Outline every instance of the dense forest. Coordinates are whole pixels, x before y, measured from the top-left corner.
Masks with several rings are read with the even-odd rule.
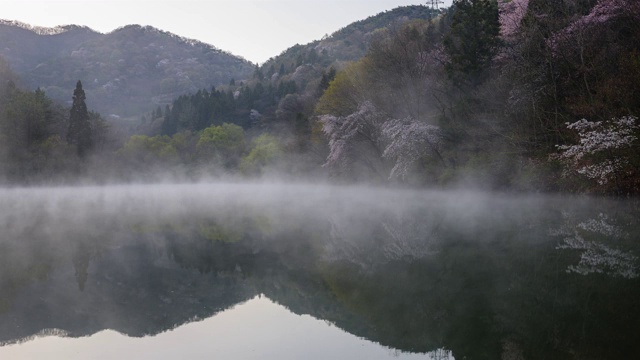
[[[43,90],[25,91],[6,61],[0,62],[0,105],[0,172],[3,183],[39,183],[176,180],[190,180],[216,176],[251,177],[270,176],[429,187],[471,186],[505,190],[586,192],[624,195],[640,193],[640,158],[638,151],[640,100],[640,3],[633,0],[567,0],[550,2],[541,0],[455,0],[450,8],[436,11],[424,6],[400,8],[354,24],[312,44],[297,45],[255,68],[252,76],[183,95],[128,122],[111,122],[85,108],[79,115],[85,127],[78,136],[77,105],[88,107],[81,82],[77,83],[72,111],[48,98]]]

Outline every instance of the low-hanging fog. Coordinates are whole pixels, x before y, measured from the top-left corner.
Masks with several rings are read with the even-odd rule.
[[[258,247],[286,246],[297,243],[312,242],[320,256],[357,256],[368,257],[367,252],[381,252],[381,256],[393,258],[418,258],[435,254],[442,242],[458,238],[489,243],[509,237],[511,241],[523,243],[547,241],[550,234],[561,233],[560,228],[574,226],[611,237],[615,234],[606,221],[625,221],[609,218],[607,211],[627,204],[623,201],[547,195],[520,195],[464,190],[437,191],[348,185],[334,185],[286,182],[248,182],[240,183],[204,182],[183,184],[149,184],[98,186],[16,188],[0,190],[0,226],[3,230],[3,242],[31,244],[42,242],[52,247],[64,247],[68,241],[87,242],[92,245],[113,246],[145,236],[163,236],[168,231],[176,232],[182,237],[208,237],[212,241],[236,242],[250,238]],[[601,222],[600,228],[584,223]]]
[[[3,289],[0,305],[0,344],[20,343],[52,332],[61,336],[82,337],[110,328],[131,337],[153,335],[199,319],[207,318],[261,294],[299,314],[311,314],[349,332],[401,351],[424,353],[443,350],[453,358],[466,353],[445,330],[474,318],[477,310],[512,314],[520,296],[546,289],[549,274],[578,283],[590,283],[594,276],[605,276],[602,302],[613,294],[605,286],[621,286],[629,295],[615,298],[623,308],[634,295],[639,273],[638,249],[636,241],[638,207],[627,201],[584,197],[509,194],[475,191],[435,191],[381,187],[273,182],[204,182],[200,183],[22,188],[0,189],[0,227],[3,231],[0,243],[0,285]],[[492,299],[490,308],[473,310],[466,301],[477,298]],[[441,308],[445,303],[465,311],[450,313]],[[448,319],[441,328],[427,325],[444,317]],[[380,329],[375,325],[380,320],[392,327]],[[503,341],[498,333],[487,342]],[[387,310],[401,311],[387,319]],[[583,311],[570,306],[561,311]],[[528,347],[532,344],[521,342],[514,346]],[[573,292],[561,295],[573,300]],[[422,322],[406,322],[418,316]],[[590,336],[602,336],[595,330]]]

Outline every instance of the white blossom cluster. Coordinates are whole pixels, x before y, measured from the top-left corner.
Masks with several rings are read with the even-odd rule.
[[[560,153],[551,155],[551,159],[560,160],[566,167],[564,174],[566,176],[574,171],[589,178],[594,179],[601,185],[605,184],[628,164],[628,159],[617,157],[612,160],[613,151],[631,147],[638,138],[635,134],[639,127],[635,116],[627,116],[619,118],[615,118],[608,122],[591,122],[583,119],[573,123],[567,123],[567,128],[576,131],[580,137],[579,144],[571,145],[556,145]],[[597,160],[594,155],[598,155],[604,153],[607,157]]]
[[[501,31],[501,35],[506,38],[511,36],[516,33],[524,16],[527,12],[529,0],[501,0],[499,3],[499,12],[500,16],[499,18]]]
[[[259,111],[255,109],[251,109],[249,116],[252,121],[255,122],[259,121],[261,120],[263,116],[262,115]]]
[[[437,242],[437,238],[434,234],[434,229],[430,227],[433,224],[426,224],[425,222],[414,219],[409,220],[398,217],[397,219],[389,219],[382,224],[385,231],[388,236],[386,242],[382,248],[385,259],[389,260],[416,259],[421,259],[436,253],[435,246]]]
[[[597,219],[589,219],[586,221],[580,222],[577,226],[577,228],[587,231],[600,234],[611,237],[618,238],[622,236],[622,232],[619,227],[611,224],[608,222],[610,221],[607,215],[600,213]]]
[[[322,124],[322,130],[329,138],[329,145],[330,153],[324,166],[344,170],[350,166],[356,156],[355,153],[354,143],[360,141],[369,141],[375,146],[380,140],[378,134],[379,123],[382,122],[382,114],[376,109],[372,103],[367,101],[362,104],[356,112],[347,116],[322,115],[319,120]]]
[[[625,234],[619,227],[611,223],[609,218],[601,212],[597,219],[590,219],[575,224],[575,220],[568,213],[562,212],[566,223],[562,228],[550,231],[551,236],[563,236],[563,242],[555,247],[556,249],[581,251],[580,260],[577,265],[569,265],[566,271],[585,275],[593,273],[600,273],[632,279],[640,276],[638,268],[638,257],[628,252],[613,248],[602,241],[610,243],[624,238]],[[593,237],[594,241],[587,238]]]
[[[376,109],[372,103],[367,101],[362,104],[356,112],[347,116],[324,115],[319,118],[323,131],[329,138],[330,153],[324,166],[340,170],[347,170],[356,160],[358,143],[363,141],[380,150],[382,157],[393,160],[395,163],[388,177],[404,179],[417,161],[426,156],[438,156],[442,142],[443,136],[439,127],[427,124],[423,121],[410,117],[403,119],[392,119]]]
[[[395,159],[395,164],[391,171],[390,178],[405,178],[414,163],[426,155],[433,155],[439,152],[442,141],[442,133],[439,127],[422,122],[412,118],[406,118],[404,119],[393,119],[384,123],[382,130],[383,135],[388,142],[388,144],[383,154],[385,158]]]
[[[599,185],[605,185],[609,180],[615,172],[621,170],[626,163],[618,159],[612,160],[606,159],[602,163],[590,164],[579,167],[577,170],[578,173],[587,177],[591,179],[596,179]]]
[[[559,245],[556,249],[571,249],[583,251],[578,264],[569,266],[566,272],[574,272],[582,275],[586,275],[592,273],[605,273],[631,279],[639,276],[637,266],[638,258],[632,254],[624,252],[620,250],[612,248],[602,243],[586,240],[576,232],[573,237],[564,238],[564,244]]]
[[[438,250],[439,239],[435,230],[439,224],[426,222],[421,217],[405,216],[390,217],[382,223],[379,241],[373,244],[369,236],[364,236],[351,219],[337,216],[329,218],[331,226],[330,237],[323,252],[323,259],[328,262],[347,261],[366,271],[374,269],[378,266],[393,261],[422,259],[436,254]]]
[[[551,49],[555,51],[563,44],[570,42],[578,34],[594,26],[614,21],[621,16],[630,16],[640,20],[640,1],[636,0],[599,0],[595,6],[591,10],[589,14],[579,18],[564,29],[560,31],[550,38],[548,42]]]
[[[335,216],[328,219],[331,226],[329,241],[326,244],[323,253],[323,260],[329,262],[333,262],[348,261],[364,270],[370,270],[377,262],[369,244],[365,242],[354,240],[360,238],[352,233],[353,229],[349,220],[342,217]]]

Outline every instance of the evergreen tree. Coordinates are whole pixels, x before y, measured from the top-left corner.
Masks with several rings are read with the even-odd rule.
[[[93,142],[89,115],[85,101],[86,97],[80,80],[79,80],[74,91],[72,107],[70,113],[69,126],[67,136],[67,142],[76,147],[77,154],[81,157],[84,157],[93,146]]]
[[[256,64],[255,67],[254,71],[253,78],[258,80],[259,81],[263,81],[264,79],[264,75],[262,71],[262,70],[258,64]]]
[[[317,96],[321,96],[324,92],[329,86],[331,81],[335,78],[336,74],[336,71],[334,67],[331,67],[328,72],[328,73],[323,72],[321,80],[317,90]]]
[[[450,32],[444,39],[444,47],[450,61],[446,64],[446,69],[450,78],[458,82],[465,80],[476,82],[481,80],[481,74],[488,68],[500,45],[499,33],[500,29],[497,0],[453,0],[453,15]]]

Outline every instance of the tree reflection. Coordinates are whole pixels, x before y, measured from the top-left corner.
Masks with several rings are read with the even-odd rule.
[[[628,240],[628,235],[618,226],[611,223],[611,219],[606,214],[600,213],[597,218],[589,218],[580,222],[568,213],[564,211],[563,216],[565,223],[558,229],[551,231],[552,235],[564,238],[562,243],[558,245],[557,249],[580,251],[580,259],[577,265],[569,265],[567,271],[583,275],[594,273],[603,273],[613,276],[619,276],[630,279],[638,277],[638,257],[628,251],[624,251],[611,246],[618,246]]]
[[[277,206],[271,201],[244,202],[236,199],[216,208],[206,208],[207,200],[188,207],[139,211],[135,196],[122,198],[129,208],[111,207],[107,201],[93,201],[91,210],[70,220],[39,205],[17,212],[34,213],[29,223],[10,226],[16,217],[0,211],[0,225],[8,228],[0,244],[0,343],[14,342],[54,328],[71,337],[88,335],[107,328],[132,336],[153,335],[198,319],[204,319],[261,294],[293,311],[322,319],[350,333],[399,351],[426,353],[430,358],[517,359],[622,359],[640,353],[640,310],[636,304],[640,294],[636,238],[638,210],[616,203],[579,202],[575,206],[562,200],[513,201],[498,197],[448,202],[436,196],[405,206],[388,207],[364,202],[357,212],[341,203],[320,206],[317,198],[301,211],[285,201],[286,206]],[[127,216],[115,217],[115,211],[125,211]],[[65,211],[74,205],[63,202]]]

